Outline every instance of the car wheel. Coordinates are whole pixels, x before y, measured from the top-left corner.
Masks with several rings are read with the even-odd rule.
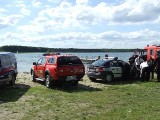
[[[79,81],[78,80],[74,81],[76,80],[72,81],[72,85],[75,86],[77,86]]]
[[[53,86],[53,82],[50,77],[50,75],[46,75],[46,77],[45,84],[47,88],[51,88]]]
[[[35,74],[33,70],[32,72],[32,81],[35,82],[36,82]]]
[[[15,82],[16,78],[14,74],[10,74],[9,77],[10,81],[9,84],[10,86],[14,86],[15,84]]]
[[[96,78],[89,77],[90,80],[94,82],[95,80],[96,82]]]
[[[114,78],[112,74],[113,73],[108,73],[105,77],[105,81],[109,83],[110,82],[112,82]]]

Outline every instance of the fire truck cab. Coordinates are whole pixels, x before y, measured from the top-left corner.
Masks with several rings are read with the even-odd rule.
[[[157,56],[158,53],[160,56],[160,45],[146,45],[148,46],[144,47],[144,49],[147,53],[146,52],[147,58],[148,61],[150,58],[151,57],[153,57],[151,58],[155,60]]]

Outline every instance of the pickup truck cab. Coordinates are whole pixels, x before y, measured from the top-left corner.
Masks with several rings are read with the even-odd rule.
[[[80,80],[82,79],[85,74],[85,68],[82,62],[79,57],[71,55],[67,55],[51,54],[45,54],[45,55],[41,57],[38,61],[33,63],[33,68],[31,69],[32,81],[35,82],[36,80],[45,81],[45,86],[49,88],[53,86],[55,82],[60,81],[67,81],[72,82],[73,85],[77,85]]]

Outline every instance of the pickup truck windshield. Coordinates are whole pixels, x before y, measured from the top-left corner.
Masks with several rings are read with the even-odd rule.
[[[66,65],[81,65],[82,63],[80,59],[76,56],[61,56],[63,57],[59,57],[58,60],[58,64],[59,66]]]

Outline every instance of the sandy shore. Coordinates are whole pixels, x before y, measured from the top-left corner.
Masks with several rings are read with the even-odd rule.
[[[29,85],[31,87],[37,86],[41,86],[42,84],[36,82],[32,82],[31,74],[28,72],[22,72],[18,73],[18,74],[16,82],[18,84],[22,84]],[[82,81],[79,81],[80,86],[81,85],[84,85],[89,87],[98,88],[102,88],[108,86],[107,84],[103,84],[100,82],[91,82],[86,75],[84,76]]]
[[[23,85],[27,85],[31,87],[40,86],[45,86],[45,85],[38,82],[32,82],[31,74],[28,72],[22,72],[18,73],[18,74],[16,82],[19,88],[20,86],[21,88],[21,84]],[[100,88],[105,88],[111,85],[113,84],[110,84],[103,82],[105,81],[100,81],[94,82],[90,81],[88,77],[86,76],[88,75],[85,75],[82,80],[83,81],[79,81],[79,85],[77,86],[81,87],[84,86],[82,87],[86,86],[84,87]],[[157,77],[155,73],[154,77],[155,75],[154,79],[155,78],[154,80],[152,79],[149,81],[155,81],[156,80],[157,82],[156,77]],[[133,83],[131,82],[136,82],[136,79],[135,81],[132,80],[129,82]],[[126,83],[129,81],[123,81],[124,83],[127,82]],[[117,82],[118,84],[118,81]]]

